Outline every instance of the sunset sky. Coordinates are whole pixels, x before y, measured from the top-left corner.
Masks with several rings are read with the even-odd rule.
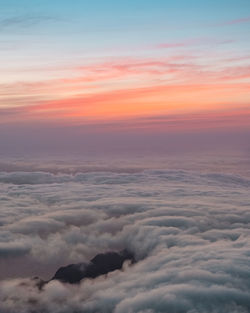
[[[0,0],[0,313],[63,313],[67,312],[102,313],[250,313],[250,57],[250,0]]]
[[[211,132],[248,133],[250,128],[250,2],[246,0],[177,1],[159,0],[152,1],[132,0],[124,1],[46,0],[42,1],[30,0],[1,0],[0,21],[0,142],[1,150],[12,144],[23,146],[26,141],[43,143],[50,140],[52,135],[54,141],[65,135],[70,142],[77,127],[78,136],[87,136],[91,142],[93,136],[108,134],[170,134]]]

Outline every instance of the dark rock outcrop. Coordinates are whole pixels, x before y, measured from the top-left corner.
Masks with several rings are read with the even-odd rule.
[[[62,282],[72,284],[79,283],[82,279],[87,278],[95,278],[101,275],[103,275],[113,271],[121,269],[123,264],[125,260],[130,260],[133,264],[135,261],[134,256],[126,250],[119,253],[115,252],[110,252],[96,255],[92,260],[88,263],[71,264],[67,266],[59,268],[51,280],[58,280]]]

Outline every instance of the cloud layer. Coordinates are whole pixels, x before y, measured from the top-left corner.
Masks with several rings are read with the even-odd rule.
[[[249,211],[250,199],[249,192],[250,178],[239,175],[199,171],[159,169],[155,170],[134,171],[129,173],[112,171],[77,173],[73,175],[38,172],[1,172],[0,177],[1,192],[0,239],[1,280],[0,285],[0,311],[5,313],[58,312],[106,312],[125,313],[129,312],[224,313],[247,313],[250,309],[249,293],[250,289],[250,215]],[[126,263],[121,271],[116,271],[92,280],[85,280],[77,287],[53,281],[46,285],[43,291],[39,291],[32,277],[39,275],[45,279],[52,277],[58,267],[80,262],[86,262],[98,253],[118,250],[127,249],[133,252],[138,262],[132,266]]]

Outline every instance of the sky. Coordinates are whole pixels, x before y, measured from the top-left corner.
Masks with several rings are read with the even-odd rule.
[[[172,151],[190,141],[201,148],[202,141],[212,142],[215,147],[231,140],[237,145],[247,146],[250,130],[250,4],[248,0],[194,1],[139,1],[76,1],[0,0],[0,153],[18,153],[39,151],[56,152],[74,150],[84,147],[88,150],[105,147],[111,152],[118,147],[133,150],[137,147],[154,150],[167,144]]]
[[[184,313],[245,313],[250,312],[250,211],[250,5],[248,0],[29,0],[0,0],[0,312],[11,313],[51,312],[156,313],[167,312]],[[72,286],[55,281],[49,282],[39,291],[35,277],[50,279],[60,267],[89,261],[98,254],[126,249],[135,255],[136,264],[124,263],[122,270]]]

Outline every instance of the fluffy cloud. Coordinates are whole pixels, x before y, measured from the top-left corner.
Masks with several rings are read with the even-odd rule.
[[[78,173],[74,175],[37,172],[13,172],[0,174],[1,202],[0,259],[7,260],[5,271],[0,272],[2,279],[0,286],[0,311],[5,313],[58,312],[113,312],[117,313],[130,312],[152,313],[159,312],[188,313],[246,313],[250,311],[250,284],[249,275],[250,237],[249,190],[250,182],[249,178],[234,174],[230,175],[181,170],[146,170],[142,172],[123,173],[112,171]],[[80,285],[74,286],[53,281],[46,285],[42,291],[38,290],[35,279],[26,278],[39,275],[46,279],[51,278],[58,267],[72,263],[87,262],[98,253],[109,251],[119,251],[125,248],[133,252],[138,262],[134,265],[124,264],[123,271],[116,271],[92,280],[83,280]],[[20,262],[20,272],[10,275],[12,262]],[[30,267],[23,274],[23,256]]]
[[[20,241],[15,241],[17,242],[6,242],[0,243],[0,258],[13,256],[18,256],[27,254],[30,250],[30,246]]]

